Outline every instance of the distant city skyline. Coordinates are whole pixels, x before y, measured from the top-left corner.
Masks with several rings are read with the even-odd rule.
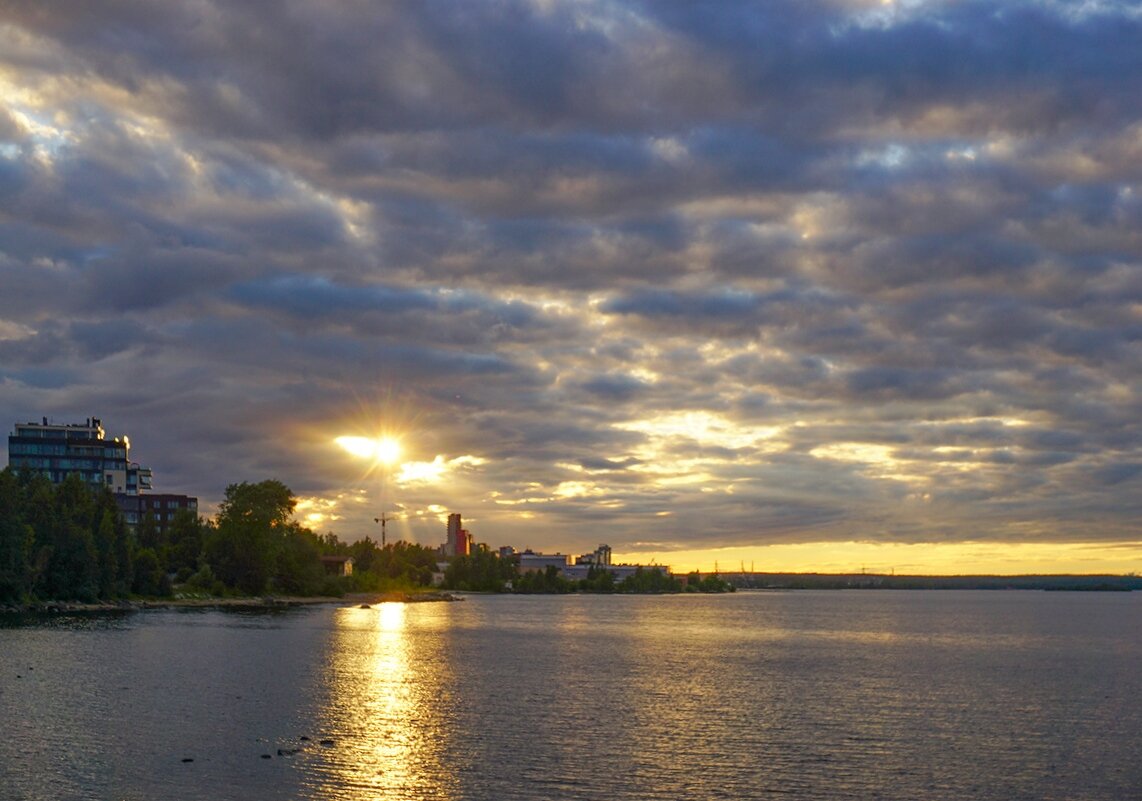
[[[350,541],[369,535],[435,544],[448,513],[461,512],[477,541],[577,554],[609,542],[617,559],[710,570],[715,562],[780,570],[947,572],[1125,572],[1142,570],[1142,78],[1137,66],[1142,21],[1131,5],[837,0],[696,5],[688,2],[292,3],[274,10],[246,4],[126,2],[107,8],[68,3],[0,5],[0,420],[76,422],[97,414],[109,430],[126,433],[158,485],[197,497],[210,515],[230,483],[278,478],[298,494],[300,522]],[[385,444],[349,451],[337,442]]]

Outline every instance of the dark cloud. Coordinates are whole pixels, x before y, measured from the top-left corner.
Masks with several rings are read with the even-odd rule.
[[[607,399],[615,401],[624,401],[635,397],[647,388],[645,383],[629,376],[619,375],[615,376],[603,375],[582,383],[582,388],[593,395],[597,396],[601,399]]]
[[[378,498],[377,478],[331,445],[334,435],[399,429],[427,481],[389,476],[389,500],[408,513],[410,536],[436,541],[440,508],[464,511],[479,536],[546,549],[656,543],[655,548],[818,541],[1119,541],[1137,521],[1142,317],[1142,94],[1137,66],[1142,23],[1128,5],[1040,3],[694,2],[460,2],[168,4],[123,0],[110,4],[0,2],[0,412],[11,420],[100,416],[158,471],[160,488],[193,492],[214,504],[227,482],[275,476],[344,516],[319,523],[351,538],[369,531],[353,497]]]

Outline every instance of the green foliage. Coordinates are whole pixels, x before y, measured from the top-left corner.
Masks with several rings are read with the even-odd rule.
[[[44,477],[27,471],[17,474],[7,467],[0,474],[0,603],[17,603],[29,598],[90,601],[123,597],[130,593],[165,596],[171,593],[170,575],[176,573],[195,589],[220,595],[233,591],[256,595],[267,591],[306,594],[341,592],[341,586],[325,574],[320,562],[321,540],[315,534],[289,521],[296,502],[287,486],[275,480],[229,486],[215,527],[186,510],[179,510],[166,531],[145,515],[132,535],[111,493],[103,488],[93,490],[75,474],[57,486]]]
[[[639,566],[633,574],[629,575],[620,582],[617,587],[619,592],[628,593],[669,593],[681,591],[681,582],[676,578],[668,574],[663,568],[657,567],[646,568]]]
[[[140,519],[136,527],[136,541],[139,547],[153,550],[157,553],[161,550],[162,546],[159,529],[153,512],[143,510],[140,514]]]
[[[381,592],[395,590],[408,590],[431,585],[438,557],[435,549],[403,541],[387,544],[383,548],[369,537],[353,543],[343,543],[332,532],[316,539],[322,555],[352,556],[354,562],[352,575],[337,579],[342,590],[360,592]]]
[[[588,577],[580,581],[578,585],[578,590],[583,592],[600,593],[611,593],[616,591],[616,585],[614,574],[603,566],[592,566],[588,571]]]
[[[218,517],[218,525],[233,525],[241,523],[267,530],[273,530],[286,526],[296,506],[297,500],[290,489],[280,481],[275,479],[269,479],[253,484],[245,482],[230,485],[226,488],[224,500],[220,506]]]
[[[21,496],[21,488],[13,471],[6,469],[0,472],[0,603],[14,603],[20,601],[28,591],[30,582],[30,563],[33,545],[33,531],[26,521]]]
[[[132,589],[136,594],[148,596],[169,596],[171,592],[171,586],[166,573],[161,564],[158,556],[152,548],[141,548],[136,556],[135,563],[134,578]]]
[[[729,582],[722,579],[717,574],[709,574],[703,578],[699,572],[695,571],[688,574],[685,588],[685,592],[714,593],[736,592],[736,588]]]
[[[511,561],[499,559],[499,555],[487,550],[481,549],[468,556],[456,557],[450,561],[445,571],[443,584],[444,588],[466,591],[503,592],[509,582],[515,583],[518,576],[515,565]]]
[[[290,520],[297,503],[290,489],[277,480],[229,485],[214,524],[181,509],[165,530],[145,515],[132,536],[111,494],[103,489],[94,491],[74,475],[56,487],[44,477],[27,472],[17,475],[7,468],[0,472],[0,603],[18,602],[24,598],[97,600],[122,597],[131,592],[151,596],[170,595],[172,574],[191,592],[254,595],[270,592],[298,595],[339,595],[346,591],[408,590],[430,585],[439,559],[435,549],[401,541],[381,547],[369,538],[344,544],[334,534],[318,535]],[[521,575],[515,563],[483,548],[468,556],[452,559],[445,570],[444,587],[459,590],[530,593],[599,592],[679,592],[681,583],[659,568],[642,568],[619,583],[606,568],[592,568],[585,580],[571,583],[554,567]],[[354,573],[346,577],[327,575],[320,560],[321,555],[353,556]],[[715,576],[700,577],[691,576],[689,591],[713,592],[733,589]]]
[[[292,595],[319,595],[327,584],[325,571],[321,563],[317,537],[306,529],[290,524],[282,541],[278,555],[273,581],[274,589],[279,592]]]
[[[116,557],[116,515],[113,510],[105,509],[102,514],[95,538],[98,562],[99,584],[99,597],[108,598],[114,597],[118,594],[119,584],[118,561]]]
[[[514,592],[525,594],[542,593],[564,593],[572,591],[573,587],[571,582],[561,576],[559,568],[553,565],[548,565],[544,571],[532,571],[520,574],[513,584]]]
[[[203,548],[207,526],[196,514],[187,509],[179,509],[170,524],[166,541],[166,564],[168,571],[178,573],[182,571],[191,571],[187,575],[194,572]]]
[[[276,570],[278,560],[292,532],[287,524],[297,501],[287,486],[276,480],[266,480],[256,484],[242,483],[228,485],[215,527],[206,544],[206,556],[218,577],[225,583],[248,595],[257,595],[266,591]]]
[[[33,488],[35,495],[31,501],[32,507],[41,504],[46,508],[37,511],[34,532],[39,552],[40,571],[33,590],[40,597],[92,601],[98,597],[100,588],[98,556],[93,527],[95,500],[91,491],[77,474],[72,474],[57,487],[36,483]]]
[[[203,590],[209,592],[214,586],[217,579],[208,563],[203,563],[200,568],[186,579],[186,586],[191,589]]]
[[[437,556],[435,549],[403,541],[399,541],[378,550],[373,559],[369,571],[383,578],[395,580],[403,579],[407,584],[414,586],[431,586],[433,573],[436,569]]]

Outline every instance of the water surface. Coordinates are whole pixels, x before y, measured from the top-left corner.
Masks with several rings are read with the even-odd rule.
[[[56,799],[731,799],[1124,799],[1142,797],[1142,595],[1122,593],[807,591],[716,596],[471,596],[462,603],[302,608],[279,612],[159,611],[104,617],[76,617],[0,628],[0,797],[20,801]]]

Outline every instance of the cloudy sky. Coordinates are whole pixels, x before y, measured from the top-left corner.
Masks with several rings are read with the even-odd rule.
[[[443,540],[442,514],[460,511],[478,541],[576,553],[609,541],[617,555],[686,567],[978,571],[1142,569],[1142,12],[1130,2],[993,2],[493,0],[35,3],[0,1],[0,420],[75,422],[98,415],[111,435],[129,435],[133,458],[155,469],[155,491],[194,493],[210,511],[229,483],[279,477],[302,498],[301,519],[350,540],[372,533],[381,508],[400,518],[389,531],[431,545]],[[378,466],[335,445],[338,435],[399,438],[399,463]]]

